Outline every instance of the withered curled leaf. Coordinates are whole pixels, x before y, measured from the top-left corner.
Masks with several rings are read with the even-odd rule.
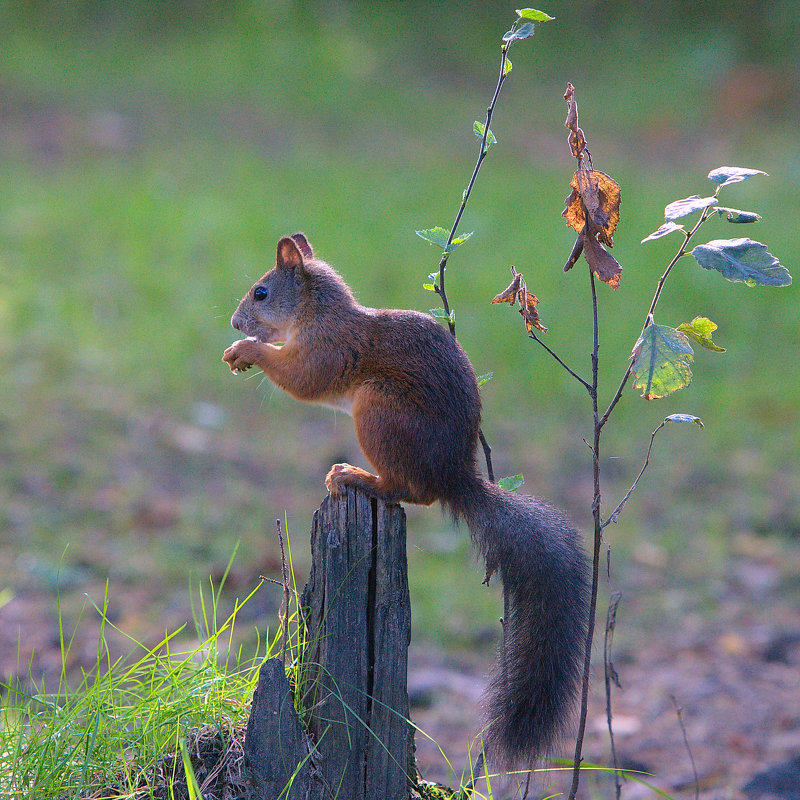
[[[613,236],[620,218],[621,191],[618,183],[606,174],[598,170],[586,170],[580,169],[575,171],[571,184],[572,191],[565,202],[565,210],[561,213],[569,226],[579,233],[588,225],[589,232],[597,235],[601,242],[609,246],[613,246]]]
[[[584,249],[584,242],[583,233],[582,231],[576,240],[570,255],[564,267],[564,272],[569,271],[577,262]]]
[[[567,116],[565,122],[565,126],[570,132],[568,135],[568,141],[573,157],[580,162],[588,155],[586,139],[584,133],[578,124],[578,115],[577,102],[574,98],[574,86],[569,82],[563,98],[567,101]]]
[[[582,159],[586,150],[586,139],[581,127],[574,131],[570,131],[568,137],[568,141],[573,157],[579,160]]]
[[[586,233],[584,237],[584,256],[590,267],[598,279],[606,283],[613,289],[617,289],[620,284],[622,267],[592,234]]]
[[[533,327],[543,332],[547,332],[547,328],[541,324],[536,306],[539,302],[538,298],[534,295],[526,290],[520,293],[520,307],[519,312],[524,318],[528,333],[532,333]]]
[[[519,312],[524,318],[526,327],[529,333],[535,328],[543,332],[547,331],[546,327],[541,324],[536,306],[539,302],[538,298],[528,291],[523,275],[517,272],[514,266],[510,266],[513,278],[507,288],[493,298],[492,304],[505,303],[513,304],[519,303]]]
[[[512,265],[513,280],[505,290],[495,296],[492,300],[492,304],[503,303],[515,304],[517,300],[517,296],[520,291],[522,279],[521,273],[517,273]]]
[[[565,122],[565,127],[574,132],[578,130],[578,119],[577,104],[569,91],[572,87],[568,84],[569,90],[568,88],[569,98],[566,93],[564,98],[567,98],[567,107],[568,105],[567,116]]]

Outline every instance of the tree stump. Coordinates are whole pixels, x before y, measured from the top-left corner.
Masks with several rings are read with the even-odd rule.
[[[350,487],[339,499],[326,498],[314,516],[311,537],[312,569],[301,599],[305,621],[305,647],[300,659],[299,679],[295,691],[304,710],[302,726],[294,710],[294,704],[279,658],[263,664],[246,735],[245,758],[251,781],[250,800],[322,800],[337,797],[349,800],[406,800],[416,780],[412,726],[408,723],[407,652],[410,639],[410,606],[407,577],[405,515],[400,505],[386,504]]]

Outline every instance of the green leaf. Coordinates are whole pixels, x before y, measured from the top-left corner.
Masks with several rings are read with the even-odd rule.
[[[430,309],[429,312],[431,315],[438,319],[448,320],[450,323],[455,324],[455,310],[451,309],[450,313],[448,315],[443,308],[439,307],[440,308]]]
[[[713,332],[719,327],[708,318],[697,316],[689,323],[683,323],[677,327],[677,330],[684,333],[705,348],[717,352],[725,352],[725,348],[717,345],[712,339]]]
[[[483,140],[485,129],[485,124],[478,121],[475,121],[473,125],[473,131],[480,140]],[[486,143],[485,145],[486,149],[497,143],[497,140],[490,128],[486,136]]]
[[[721,217],[724,213],[728,222],[733,223],[750,223],[758,221],[762,218],[758,213],[718,206],[714,209]]]
[[[792,282],[792,277],[788,271],[767,249],[766,245],[747,238],[739,238],[727,240],[713,240],[703,245],[698,245],[690,252],[702,268],[717,270],[728,280],[734,282],[743,282],[750,286],[762,285],[775,286],[789,286]]]
[[[440,247],[447,253],[453,252],[456,248],[472,236],[472,232],[454,237],[449,247],[447,241],[451,232],[439,226],[438,226],[431,229],[418,230],[414,232],[421,238],[432,244]]]
[[[744,168],[723,166],[708,173],[708,178],[722,187],[728,185],[742,181],[756,175],[768,175],[768,173],[758,170]]]
[[[422,285],[424,289],[430,291],[436,291],[436,288],[434,284],[430,283],[425,283]]]
[[[542,22],[551,21],[555,18],[543,12],[532,8],[516,9],[518,17],[525,19]]]
[[[515,41],[531,38],[534,33],[534,26],[532,22],[527,22],[522,24],[519,28],[513,28],[505,33],[502,38],[505,43],[509,44]]]
[[[510,59],[506,58],[504,65],[503,72],[503,76],[505,76],[511,71],[513,67],[512,63]]]
[[[663,237],[674,231],[680,230],[685,232],[684,226],[670,221],[671,222],[666,222],[655,231],[641,241],[643,243]]]
[[[700,418],[693,415],[678,413],[676,414],[672,414],[665,418],[664,423],[676,422],[677,423],[691,423],[697,425],[702,429],[704,428],[704,424]]]
[[[439,226],[430,229],[416,230],[416,234],[430,243],[445,249],[449,235],[449,231]]]
[[[642,397],[649,400],[662,398],[688,385],[692,376],[690,365],[695,357],[686,335],[672,328],[651,322],[634,346],[632,354],[632,368],[635,375],[634,387],[642,390]]]
[[[707,197],[703,198],[696,195],[672,202],[665,207],[665,220],[668,222],[691,214],[717,204],[717,197]]]
[[[498,485],[503,489],[507,491],[513,492],[524,484],[524,478],[522,474],[504,477],[498,480]]]
[[[484,374],[477,377],[478,385],[479,387],[483,385],[489,381],[493,378],[494,374],[493,372],[489,372]]]

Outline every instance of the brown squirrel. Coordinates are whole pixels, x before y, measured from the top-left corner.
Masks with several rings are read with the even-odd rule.
[[[476,459],[481,409],[477,380],[469,360],[453,336],[431,317],[415,311],[376,309],[361,306],[337,271],[315,257],[304,234],[298,233],[278,241],[276,266],[262,277],[243,298],[231,320],[232,326],[250,338],[235,341],[222,357],[235,373],[257,365],[273,382],[297,399],[329,405],[352,415],[359,444],[378,474],[347,464],[333,464],[324,482],[333,496],[347,485],[356,485],[387,501],[429,505],[437,500],[468,525],[473,542],[485,560],[487,578],[498,570],[502,579],[506,607],[501,651],[486,694],[485,744],[488,756],[503,767],[523,764],[552,751],[571,715],[579,691],[588,615],[588,569],[579,536],[560,511],[536,499],[503,490],[480,476]]]

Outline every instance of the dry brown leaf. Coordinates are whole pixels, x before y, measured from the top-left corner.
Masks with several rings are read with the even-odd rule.
[[[518,273],[514,266],[510,267],[514,279],[505,290],[493,298],[492,303],[508,303],[513,305],[519,302],[519,313],[523,316],[528,332],[532,333],[533,327],[545,333],[548,329],[541,324],[536,306],[539,302],[538,298],[527,290],[526,284],[522,273]]]
[[[620,286],[622,267],[592,234],[586,233],[584,237],[584,255],[590,267],[597,277],[615,290]]]
[[[569,271],[577,262],[584,248],[583,230],[577,238],[570,255],[564,267],[564,272]]]
[[[507,288],[497,295],[491,300],[492,304],[503,303],[515,304],[517,300],[517,296],[520,291],[522,279],[521,273],[517,273],[512,265],[512,273],[514,277],[512,281]]]
[[[574,86],[569,82],[563,98],[567,101],[567,116],[565,122],[565,127],[569,129],[568,142],[573,155],[580,163],[588,153],[586,139],[584,133],[578,124],[578,115],[577,102],[574,98]]]
[[[547,332],[547,328],[541,324],[536,306],[539,302],[538,298],[526,290],[524,290],[524,299],[520,292],[520,306],[519,313],[523,315],[528,332],[532,333],[533,327],[542,332]]]
[[[598,235],[599,240],[609,246],[613,246],[613,236],[620,217],[619,209],[621,198],[620,186],[611,177],[598,170],[586,170],[580,169],[575,171],[571,183],[572,191],[565,202],[566,208],[562,213],[568,225],[580,234],[588,223],[589,232]]]

